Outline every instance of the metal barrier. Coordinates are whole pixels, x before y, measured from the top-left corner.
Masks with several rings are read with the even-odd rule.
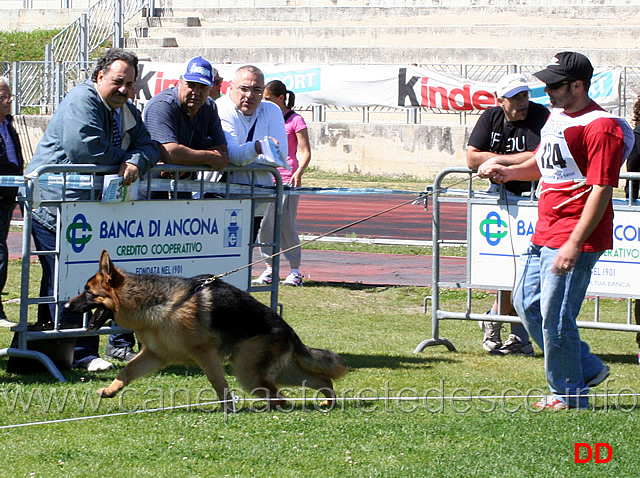
[[[528,208],[537,216],[537,202],[533,195],[529,197],[507,196],[503,187],[500,194],[489,194],[485,192],[474,191],[471,179],[474,172],[466,168],[447,168],[438,174],[433,185],[433,206],[432,219],[433,259],[431,296],[425,298],[425,314],[430,301],[432,309],[431,320],[431,338],[421,341],[413,352],[418,353],[430,346],[444,345],[451,351],[456,351],[455,347],[451,341],[440,336],[440,320],[461,320],[482,321],[487,319],[486,311],[479,313],[473,310],[472,292],[476,289],[503,290],[512,288],[499,283],[505,276],[510,277],[514,274],[519,251],[527,247],[515,248],[512,241],[510,251],[499,255],[504,257],[501,266],[494,265],[492,274],[494,283],[486,282],[473,272],[474,248],[473,239],[478,218],[473,216],[475,210],[485,205],[500,208],[511,218],[516,208]],[[441,209],[442,203],[465,203],[467,207],[467,273],[466,280],[462,282],[446,282],[441,280],[440,267],[440,248],[444,241],[440,237],[440,231],[443,227]],[[578,327],[583,328],[632,332],[640,332],[640,325],[631,324],[633,312],[631,300],[640,296],[637,279],[630,283],[628,294],[613,288],[611,292],[607,292],[606,284],[590,286],[587,295],[595,298],[594,320],[590,321],[577,321]],[[601,297],[625,298],[628,302],[626,323],[605,322],[600,320],[599,301]],[[461,312],[440,309],[440,294],[441,288],[452,288],[467,289],[466,310]],[[631,262],[625,262],[618,260],[610,260],[607,253],[603,254],[594,271],[602,263],[615,263],[619,267],[628,267],[620,272],[627,274],[631,282],[640,258],[640,249],[636,248],[627,258],[635,259]],[[623,239],[640,243],[640,228],[636,219],[627,227],[614,225],[614,240],[617,234]],[[614,200],[614,209],[616,216],[626,214],[637,215],[640,210],[640,201],[626,200]],[[453,174],[468,176],[468,187],[464,190],[449,190],[443,187],[444,179]],[[491,321],[507,323],[522,323],[519,317],[503,315],[491,315]],[[525,216],[523,223],[516,223],[516,228],[522,227],[523,240],[527,242],[532,229],[532,223],[527,221]],[[620,173],[621,179],[629,179],[640,180],[640,173]],[[507,224],[509,237],[512,237],[512,223]],[[616,245],[614,241],[614,250],[609,256],[615,254]],[[513,267],[513,271],[505,270],[509,267]],[[596,282],[592,275],[592,285]]]
[[[18,346],[1,349],[0,356],[29,358],[41,362],[58,381],[65,382],[64,377],[48,356],[28,348],[28,341],[131,332],[114,325],[88,332],[89,316],[85,314],[81,328],[63,328],[60,322],[61,308],[68,299],[79,292],[88,278],[96,272],[97,256],[105,239],[116,243],[118,253],[111,247],[110,254],[119,267],[131,272],[135,264],[171,263],[181,259],[184,266],[163,266],[161,273],[193,276],[201,274],[219,275],[234,272],[225,279],[244,290],[270,292],[270,308],[278,309],[278,281],[262,286],[252,286],[250,269],[254,248],[264,246],[279,250],[280,224],[283,190],[282,180],[276,168],[267,166],[251,168],[226,167],[229,173],[236,171],[250,172],[250,184],[236,184],[229,182],[211,182],[205,179],[205,174],[199,174],[199,179],[181,179],[181,175],[211,171],[210,169],[171,165],[156,166],[141,182],[137,201],[100,203],[104,174],[118,172],[113,167],[89,165],[45,165],[28,176],[0,176],[0,186],[18,186],[23,188],[24,218],[21,271],[20,316],[18,325],[13,328],[18,337]],[[55,251],[31,250],[32,212],[40,205],[54,208],[57,212]],[[31,297],[29,289],[32,256],[55,255],[54,295],[47,297]],[[118,243],[119,235],[137,238],[141,236],[146,240],[163,237],[161,226],[166,227],[164,235],[169,238],[179,234],[186,236],[204,235],[205,227],[199,224],[209,218],[207,244],[189,247],[188,255],[179,256],[175,242],[145,247],[144,242],[133,240],[127,245]],[[275,208],[274,236],[268,243],[257,243],[254,222],[257,207],[270,205]],[[53,330],[28,331],[29,305],[55,304]],[[40,201],[39,188],[48,185],[62,187],[61,199],[53,201]],[[89,199],[71,201],[66,199],[67,191],[85,191]],[[258,173],[264,178],[265,172],[274,178],[274,186],[258,185]],[[235,248],[228,254],[206,254],[213,247],[226,247]],[[142,224],[147,211],[154,211],[158,219]],[[276,255],[271,261],[275,277],[279,275],[279,261]],[[179,211],[178,217],[188,216],[181,223],[171,222],[173,211]],[[166,193],[168,199],[146,199],[156,192]],[[220,239],[221,218],[231,225],[223,229],[223,239]],[[93,250],[83,249],[95,236]],[[230,263],[233,269],[215,270]],[[89,221],[97,223],[101,220],[100,227],[92,228]],[[160,173],[169,173],[172,177],[162,178]],[[214,270],[205,269],[214,261]],[[212,244],[216,238],[223,246]],[[73,260],[68,259],[70,253],[76,253]],[[204,197],[211,192],[216,198]],[[85,260],[80,253],[88,255]]]

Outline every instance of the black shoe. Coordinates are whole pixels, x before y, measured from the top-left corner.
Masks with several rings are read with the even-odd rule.
[[[123,361],[128,362],[137,356],[137,352],[134,352],[132,348],[128,346],[122,347],[117,347],[107,344],[105,353],[105,357],[109,358]]]

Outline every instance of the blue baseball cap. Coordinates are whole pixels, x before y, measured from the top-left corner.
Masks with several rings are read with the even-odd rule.
[[[207,85],[208,86],[213,86],[213,69],[209,61],[199,56],[193,58],[187,62],[186,71],[182,76],[185,81],[190,82],[195,82]]]

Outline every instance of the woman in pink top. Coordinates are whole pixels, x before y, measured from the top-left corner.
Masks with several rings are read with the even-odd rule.
[[[279,106],[283,113],[288,141],[288,154],[287,161],[291,169],[279,168],[283,183],[295,187],[301,187],[301,178],[311,159],[311,154],[307,126],[303,118],[292,110],[295,103],[295,94],[287,89],[283,82],[274,79],[266,85],[264,92],[264,99],[272,102]],[[280,246],[284,250],[294,247],[284,254],[290,265],[291,271],[281,285],[302,286],[302,274],[300,273],[301,251],[299,239],[296,226],[296,219],[299,196],[284,194],[283,199],[281,221]],[[270,206],[262,221],[258,238],[259,242],[270,242],[273,237],[274,219],[274,206]],[[271,263],[267,261],[267,268],[252,284],[270,284],[272,280],[272,270]],[[261,248],[262,257],[270,257],[271,248]]]

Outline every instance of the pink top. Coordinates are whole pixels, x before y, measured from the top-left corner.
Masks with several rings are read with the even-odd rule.
[[[299,163],[296,155],[298,144],[296,133],[307,128],[307,126],[303,118],[298,113],[294,113],[285,121],[285,129],[288,140],[288,154],[287,161],[292,171],[289,171],[284,168],[278,168],[283,180],[283,184],[288,184],[291,182],[292,174],[299,168]],[[289,109],[285,114],[289,112]]]

